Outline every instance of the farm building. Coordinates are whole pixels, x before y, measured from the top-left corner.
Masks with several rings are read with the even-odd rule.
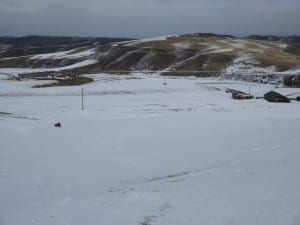
[[[290,101],[287,97],[280,94],[276,92],[272,91],[269,92],[265,94],[264,93],[264,97],[267,101],[272,102],[282,102],[289,103]]]

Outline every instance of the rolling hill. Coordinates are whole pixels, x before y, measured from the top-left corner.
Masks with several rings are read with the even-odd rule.
[[[244,38],[239,38],[228,35],[220,35],[200,33],[182,35],[151,38],[139,40],[118,39],[76,38],[48,39],[46,38],[34,39],[30,45],[30,37],[27,42],[22,39],[14,42],[0,39],[0,68],[32,68],[34,72],[57,70],[69,71],[81,74],[104,72],[113,72],[126,73],[132,71],[147,71],[164,72],[173,75],[180,75],[213,76],[223,73],[269,73],[286,71],[291,72],[298,73],[300,64],[300,50],[299,37],[295,36],[286,37],[264,36],[255,35]],[[57,44],[51,46],[44,43],[53,44]],[[21,48],[23,42],[24,47]]]

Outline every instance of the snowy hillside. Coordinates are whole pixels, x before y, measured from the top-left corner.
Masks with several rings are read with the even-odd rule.
[[[298,44],[291,43],[284,40],[273,41],[263,40],[259,40],[212,35],[201,35],[197,36],[189,35],[183,35],[179,36],[169,36],[122,42],[113,46],[136,48],[135,52],[132,48],[126,57],[130,62],[130,57],[137,57],[138,53],[147,52],[142,58],[143,60],[146,56],[148,64],[142,64],[142,68],[134,64],[133,68],[148,69],[154,69],[158,67],[160,69],[175,71],[191,71],[195,70],[214,71],[214,72],[222,70],[228,71],[227,68],[234,65],[237,59],[245,64],[250,68],[255,69],[264,69],[270,73],[277,71],[287,71],[297,69],[300,65],[300,48]],[[155,59],[160,59],[162,62],[155,64]]]
[[[245,74],[250,72],[255,75],[256,73],[269,75],[275,72],[282,72],[291,73],[295,75],[299,74],[300,62],[300,47],[298,42],[293,42],[286,38],[276,39],[266,40],[261,37],[256,39],[250,38],[238,38],[230,36],[224,36],[209,34],[197,35],[180,35],[159,37],[103,44],[101,43],[93,43],[83,47],[76,47],[69,46],[71,49],[40,54],[34,54],[24,55],[23,51],[21,56],[0,58],[0,68],[31,68],[47,70],[61,67],[61,70],[71,70],[74,72],[81,74],[103,72],[118,72],[125,73],[128,71],[148,71],[171,72],[167,75],[192,75],[205,77],[219,75],[222,73],[230,74],[235,73]],[[81,68],[71,65],[83,62],[86,60],[90,60],[94,62]],[[7,50],[4,45],[2,52],[4,54]],[[66,69],[65,66],[71,66],[71,68]]]
[[[46,82],[29,80],[18,81],[8,80],[5,75],[0,75],[0,225],[30,224],[35,225],[103,225],[200,225],[234,225],[298,225],[300,221],[300,138],[299,134],[300,120],[299,114],[300,103],[295,101],[288,104],[270,103],[262,99],[240,101],[234,100],[224,90],[228,88],[234,88],[260,96],[276,87],[270,85],[245,83],[229,80],[171,77],[164,79],[156,74],[147,76],[137,73],[130,75],[89,74],[96,81],[82,86],[41,88],[31,87]],[[300,95],[298,89],[276,88],[279,93]],[[81,88],[84,88],[84,111],[81,110]],[[62,128],[53,127],[56,122],[61,122]]]

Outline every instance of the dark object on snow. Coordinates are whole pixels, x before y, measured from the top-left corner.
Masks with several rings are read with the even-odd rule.
[[[227,88],[225,91],[228,93],[231,93],[232,94],[232,98],[235,99],[239,100],[252,99],[254,96],[240,91],[232,89]]]
[[[269,92],[265,94],[264,93],[264,97],[267,101],[272,102],[276,102],[289,103],[290,101],[287,97],[280,94],[276,92],[272,91]]]
[[[232,93],[232,98],[235,99],[239,100],[252,99],[253,97],[254,96],[244,93]]]
[[[54,125],[56,127],[61,127],[61,123],[59,122]]]
[[[283,82],[285,86],[290,87],[294,87],[299,88],[300,86],[300,73],[299,75],[285,76]]]
[[[300,96],[297,96],[296,100],[300,102]]]

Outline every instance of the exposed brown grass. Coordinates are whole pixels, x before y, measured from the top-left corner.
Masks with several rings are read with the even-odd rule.
[[[290,54],[297,56],[298,60],[300,60],[300,45],[290,45],[285,49],[284,50],[284,51]]]
[[[35,88],[55,87],[58,86],[76,86],[92,82],[94,80],[91,78],[81,76],[69,80],[59,81],[52,83],[45,84],[32,86]]]

